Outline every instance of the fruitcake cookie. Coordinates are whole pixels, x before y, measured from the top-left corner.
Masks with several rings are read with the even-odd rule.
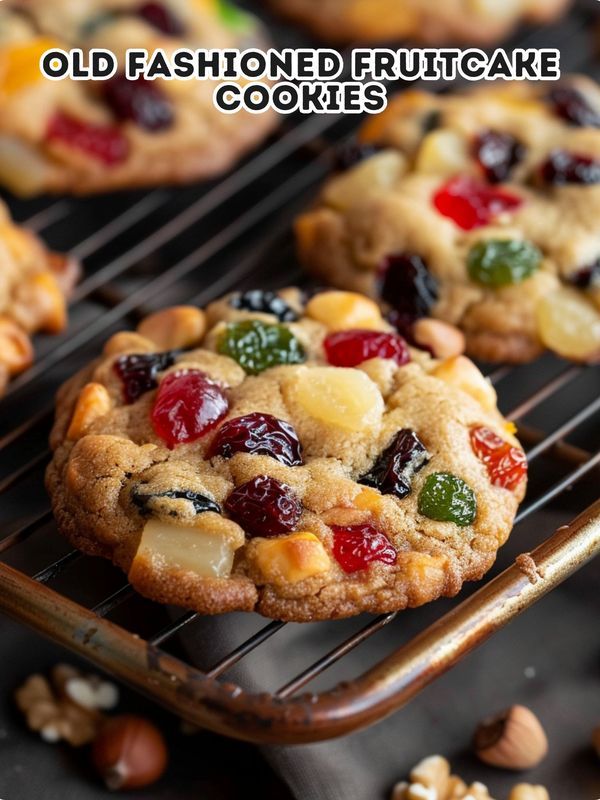
[[[29,335],[39,331],[58,333],[65,327],[67,314],[66,297],[78,277],[78,266],[73,260],[48,251],[35,235],[12,222],[6,206],[0,201],[0,396],[2,395],[10,378],[30,366],[33,359],[33,347]]]
[[[205,313],[194,307],[176,307],[150,316],[135,333],[119,333],[108,342],[102,356],[59,391],[47,484],[60,531],[82,551],[107,557],[126,571],[133,586],[149,598],[209,613],[253,609],[269,617],[302,621],[400,609],[458,593],[463,581],[480,579],[507,538],[526,485],[526,460],[510,426],[497,410],[494,389],[465,355],[439,360],[409,346],[383,319],[375,302],[357,294],[329,290],[306,300],[297,289],[278,293],[255,291],[233,294],[209,306]]]
[[[43,77],[38,66],[41,55],[52,47],[113,50],[122,66],[126,48],[162,49],[169,56],[180,47],[238,48],[261,46],[262,34],[256,20],[225,0],[91,0],[82,4],[68,0],[4,0],[0,7],[0,182],[21,196],[47,191],[84,193],[157,184],[186,182],[215,175],[227,169],[240,155],[262,139],[274,123],[271,114],[222,114],[213,105],[214,82],[191,80],[126,80],[121,74],[102,82],[74,80],[51,81]]]
[[[558,17],[569,4],[569,0],[447,0],[442,3],[432,0],[269,0],[271,6],[297,21],[306,25],[322,38],[337,41],[383,41],[406,38],[426,43],[439,44],[450,42],[489,43],[502,39],[522,20],[537,24],[547,22]]]
[[[397,97],[383,114],[364,125],[359,143],[340,155],[340,171],[325,186],[315,207],[299,218],[296,228],[301,259],[317,276],[337,286],[362,291],[381,300],[402,332],[419,342],[417,319],[429,314],[462,328],[470,355],[489,361],[527,362],[547,348],[572,360],[593,362],[600,358],[600,88],[587,78],[573,77],[559,84],[507,84],[440,96],[412,90]]]

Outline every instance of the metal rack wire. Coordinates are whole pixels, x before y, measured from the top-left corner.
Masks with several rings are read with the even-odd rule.
[[[389,654],[351,682],[308,695],[298,695],[357,647],[366,645],[383,627],[393,631],[395,613],[355,621],[351,633],[334,647],[321,645],[313,661],[264,695],[226,680],[241,662],[289,626],[252,617],[252,630],[227,652],[173,654],[179,636],[204,622],[194,612],[169,613],[137,595],[109,565],[74,552],[56,535],[40,481],[49,454],[45,443],[52,416],[52,394],[61,381],[97,353],[102,343],[114,330],[131,324],[150,309],[182,300],[203,304],[233,287],[288,284],[303,280],[294,259],[288,224],[326,172],[328,149],[350,133],[356,121],[337,117],[290,119],[267,145],[223,180],[207,186],[80,201],[58,200],[11,204],[16,216],[43,234],[50,244],[86,260],[86,276],[75,291],[69,333],[55,340],[39,340],[36,365],[12,383],[0,407],[0,608],[110,671],[196,724],[248,740],[280,743],[322,739],[360,728],[394,711],[483,640],[545,594],[600,551],[600,501],[544,541],[547,529],[529,558],[515,562],[409,642],[397,647],[393,636]],[[558,500],[567,508],[581,510],[597,492],[600,461],[598,371],[545,359],[534,369],[499,367],[491,373],[507,415],[516,420],[532,466],[532,490],[517,519],[517,527]],[[565,24],[514,39],[513,46],[557,46],[568,41],[562,71],[584,68],[592,72],[587,41],[590,18],[584,4]],[[589,490],[566,493],[569,488],[583,485]]]

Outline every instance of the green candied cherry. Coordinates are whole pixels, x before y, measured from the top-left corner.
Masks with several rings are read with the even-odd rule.
[[[298,340],[286,326],[279,324],[270,324],[257,320],[245,320],[238,322],[228,323],[217,339],[217,351],[234,359],[248,374],[256,375],[269,368],[281,365],[304,363],[305,359],[304,349]]]
[[[228,0],[217,0],[218,13],[222,22],[229,28],[238,31],[244,31],[248,29],[252,26],[253,22],[252,18],[249,14],[245,13]]]
[[[467,259],[467,265],[470,278],[477,283],[495,288],[516,284],[532,276],[538,269],[542,260],[542,253],[534,244],[528,241],[510,240],[487,240],[478,242],[470,249]]]
[[[450,473],[438,472],[428,476],[420,493],[418,503],[419,512],[428,518],[439,521],[452,522],[462,527],[468,526],[474,521],[477,511],[477,501],[474,493],[470,486],[460,478]]]

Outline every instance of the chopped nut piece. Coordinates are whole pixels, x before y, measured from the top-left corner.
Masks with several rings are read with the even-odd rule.
[[[106,343],[103,351],[105,355],[117,355],[127,353],[139,354],[142,353],[150,353],[155,352],[156,348],[153,342],[137,333],[128,331],[124,331],[114,334]]]
[[[12,312],[16,321],[27,331],[43,330],[49,333],[58,333],[63,330],[66,324],[67,313],[65,297],[54,274],[48,271],[33,274],[19,285],[15,293]]]
[[[478,757],[487,764],[514,770],[530,769],[540,763],[547,753],[548,745],[546,735],[541,724],[533,712],[523,706],[515,705],[506,711],[482,722],[475,733],[474,746]]]
[[[97,675],[84,675],[68,665],[59,664],[52,671],[52,680],[56,688],[60,687],[62,695],[81,707],[90,710],[110,710],[118,704],[119,692],[117,686],[111,682],[105,681]]]
[[[491,383],[483,375],[473,362],[465,356],[460,355],[442,362],[433,370],[432,374],[447,383],[455,386],[473,397],[485,410],[494,410],[497,405],[497,395]]]
[[[85,435],[94,421],[104,415],[110,410],[112,403],[107,390],[102,384],[94,383],[88,383],[81,391],[77,401],[70,426],[66,436],[72,440],[76,440]]]
[[[429,348],[436,358],[446,359],[462,355],[465,350],[466,342],[464,334],[457,328],[444,322],[428,318],[421,318],[415,323],[413,329],[414,340],[421,347]]]
[[[382,329],[386,327],[378,307],[376,303],[362,295],[351,292],[337,291],[326,291],[315,295],[306,306],[305,312],[307,316],[324,324],[332,331],[355,329]]]
[[[12,319],[7,316],[0,314],[0,363],[7,368],[9,375],[13,375],[18,373],[30,366],[33,360],[33,350],[31,342],[27,334]]]
[[[178,306],[165,309],[149,316],[138,326],[138,333],[150,340],[161,350],[170,350],[185,349],[200,343],[206,330],[206,319],[203,311],[193,306]]]
[[[539,785],[521,784],[517,784],[511,792],[508,800],[550,800],[549,792],[544,787]]]
[[[313,576],[327,571],[330,566],[330,560],[323,546],[315,535],[309,532],[299,532],[277,539],[264,539],[256,542],[256,563],[267,582],[278,583],[296,583]]]

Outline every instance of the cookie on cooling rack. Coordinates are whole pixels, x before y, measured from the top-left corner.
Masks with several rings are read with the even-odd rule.
[[[587,78],[572,77],[559,84],[511,84],[440,96],[412,90],[395,98],[385,113],[365,124],[359,144],[341,154],[339,171],[325,186],[315,206],[296,221],[301,260],[320,278],[339,287],[362,291],[382,301],[403,334],[419,340],[420,318],[429,314],[463,329],[469,354],[488,361],[527,362],[547,348],[572,360],[591,362],[600,359],[600,88]]]
[[[126,571],[133,586],[149,598],[209,613],[252,609],[272,618],[305,621],[395,610],[456,594],[465,580],[481,579],[507,538],[526,485],[526,460],[509,424],[497,410],[495,391],[471,361],[461,354],[441,361],[409,346],[383,319],[375,302],[353,292],[325,291],[307,299],[296,289],[276,293],[256,291],[230,295],[202,310],[192,307],[171,308],[147,318],[135,333],[120,333],[109,340],[101,357],[60,389],[47,482],[58,527],[71,543],[87,553],[105,556]]]
[[[522,21],[539,24],[557,18],[569,4],[569,0],[497,0],[447,0],[441,3],[430,0],[268,0],[271,6],[294,20],[307,26],[322,38],[335,41],[382,41],[406,38],[426,43],[441,44],[449,42],[489,43],[500,40]]]
[[[256,20],[225,0],[93,0],[81,4],[65,0],[5,0],[0,7],[0,182],[21,196],[47,191],[84,193],[167,183],[179,183],[212,176],[224,171],[244,152],[259,142],[273,125],[274,117],[268,114],[221,114],[212,104],[212,81],[146,80],[129,81],[118,75],[106,82],[46,80],[39,70],[40,55],[51,47],[113,50],[122,65],[126,48],[163,49],[168,56],[181,47],[230,48],[260,46],[263,36]]]
[[[78,266],[75,261],[48,251],[35,235],[13,223],[5,205],[0,202],[0,396],[2,395],[10,378],[28,368],[33,360],[33,348],[30,335],[38,331],[57,333],[65,328],[67,315],[66,298],[78,276]]]

